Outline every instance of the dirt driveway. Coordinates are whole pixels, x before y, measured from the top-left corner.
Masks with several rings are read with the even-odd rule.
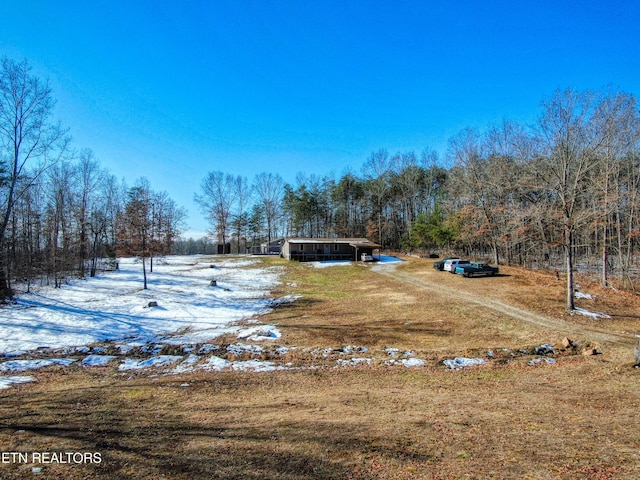
[[[559,318],[554,318],[513,306],[505,302],[482,293],[474,293],[469,291],[474,281],[482,281],[483,279],[468,280],[464,278],[464,283],[458,282],[461,278],[442,272],[428,272],[418,274],[414,271],[409,271],[394,264],[388,265],[381,264],[374,268],[377,272],[399,282],[407,284],[425,291],[451,297],[495,311],[523,322],[527,322],[536,326],[551,329],[569,337],[587,338],[591,341],[612,346],[631,347],[639,341],[634,334],[610,332],[596,326],[591,326],[575,323]],[[454,283],[451,278],[455,278]]]

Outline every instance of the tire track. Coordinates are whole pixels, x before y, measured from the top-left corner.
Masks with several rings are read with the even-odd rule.
[[[445,296],[449,296],[466,301],[528,323],[541,327],[557,331],[568,336],[587,337],[596,342],[630,347],[636,344],[638,340],[635,335],[614,333],[591,327],[573,324],[561,319],[555,319],[516,307],[497,300],[457,290],[451,287],[441,285],[412,275],[405,272],[399,271],[395,268],[376,268],[376,272],[406,284],[437,293]]]

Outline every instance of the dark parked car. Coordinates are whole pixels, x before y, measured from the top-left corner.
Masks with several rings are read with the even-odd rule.
[[[437,270],[442,271],[444,270],[444,265],[447,260],[451,260],[456,258],[458,257],[445,257],[447,258],[443,258],[441,261],[435,262],[434,261],[433,268]]]
[[[499,268],[491,266],[486,263],[482,262],[473,262],[469,264],[457,266],[454,273],[460,274],[466,277],[470,277],[478,275],[483,275],[494,276],[499,273]]]

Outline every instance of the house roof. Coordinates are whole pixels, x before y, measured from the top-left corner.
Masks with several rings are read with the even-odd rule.
[[[381,246],[371,241],[366,238],[290,238],[285,241],[290,243],[305,244],[317,244],[321,243],[340,244],[348,244],[355,247],[382,248]]]
[[[277,238],[279,239],[274,239],[269,242],[265,242],[261,243],[261,246],[279,246],[283,244],[285,240],[284,238]]]

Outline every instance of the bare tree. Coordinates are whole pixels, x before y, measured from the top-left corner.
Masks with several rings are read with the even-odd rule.
[[[404,153],[395,155],[392,159],[392,169],[393,173],[392,182],[397,188],[400,198],[403,213],[403,228],[409,235],[411,232],[411,225],[417,217],[419,213],[420,199],[420,193],[423,184],[425,173],[424,169],[419,165],[418,160],[414,152],[406,152]]]
[[[244,237],[244,249],[246,252],[246,228],[248,223],[247,212],[247,208],[251,198],[251,189],[246,178],[241,176],[236,176],[233,181],[235,202],[234,203],[233,225],[235,232],[238,253],[241,253],[241,241]]]
[[[588,177],[596,166],[595,153],[598,146],[598,139],[594,137],[591,123],[594,105],[594,97],[592,93],[579,93],[569,89],[564,91],[558,91],[543,104],[543,112],[539,121],[540,141],[544,148],[544,156],[538,166],[544,174],[539,177],[556,199],[562,224],[567,279],[566,294],[566,307],[569,312],[575,310],[574,261],[575,234],[578,227],[585,223],[590,212],[583,209]]]
[[[67,142],[66,133],[59,124],[55,125],[49,123],[55,103],[48,85],[30,73],[31,69],[26,60],[19,63],[4,57],[0,69],[0,189],[1,193],[0,208],[0,300],[11,296],[10,280],[7,273],[6,234],[12,210],[18,200],[41,174],[50,165],[65,151]],[[27,168],[36,161],[40,163],[31,172]]]
[[[436,198],[442,189],[444,181],[446,177],[446,171],[442,168],[438,166],[439,158],[435,150],[424,149],[421,154],[420,159],[420,164],[425,173],[424,176],[422,190],[422,201],[419,208],[421,212],[426,212],[431,213],[435,208]]]
[[[620,178],[623,159],[629,155],[640,137],[640,124],[636,108],[635,100],[632,95],[618,93],[614,95],[608,94],[600,99],[594,113],[594,127],[602,138],[597,151],[599,159],[599,175],[594,176],[596,188],[599,192],[600,200],[597,204],[601,211],[598,223],[601,227],[601,246],[602,254],[601,283],[605,286],[609,286],[609,243],[614,231],[622,225],[617,225],[613,218],[618,209],[618,205],[624,200],[624,190],[620,188]]]
[[[77,184],[79,189],[78,194],[78,204],[76,214],[79,233],[78,244],[79,242],[79,250],[78,267],[80,277],[84,277],[90,249],[89,242],[89,234],[90,226],[94,227],[103,222],[94,222],[101,216],[97,213],[95,204],[98,199],[99,186],[103,181],[104,173],[95,159],[93,153],[90,149],[85,149],[80,152],[76,176],[78,180]],[[93,262],[92,274],[95,275],[95,256]],[[95,227],[94,230],[94,246],[95,248]],[[94,220],[93,225],[90,221],[91,217]]]
[[[499,222],[504,212],[505,186],[495,178],[496,174],[502,176],[504,171],[510,169],[508,158],[495,154],[490,137],[483,142],[480,133],[476,130],[467,128],[450,140],[449,147],[449,155],[453,157],[458,174],[453,176],[453,181],[454,188],[461,197],[462,208],[459,213],[467,220],[463,222],[465,235],[469,243],[488,243],[490,247],[496,264],[500,263],[499,246],[501,235]]]
[[[619,202],[617,206],[616,218],[617,242],[621,267],[621,277],[626,284],[635,290],[634,284],[631,275],[631,269],[636,262],[633,255],[637,255],[640,237],[640,146],[637,141],[633,148],[623,160],[622,165],[623,172],[619,180],[620,185],[618,188],[626,192],[625,202]]]
[[[151,193],[151,231],[149,247],[151,262],[151,266],[150,271],[153,272],[153,255],[166,255],[171,253],[174,243],[179,236],[181,231],[184,227],[184,220],[187,215],[185,210],[177,205],[174,200],[169,197],[168,193],[163,191],[158,193]]]
[[[278,174],[268,173],[260,173],[254,178],[253,189],[255,191],[257,198],[261,205],[261,210],[265,218],[267,226],[267,239],[269,243],[274,237],[277,218],[281,210],[284,184],[283,180]]]
[[[231,211],[234,195],[234,179],[230,174],[226,174],[220,171],[210,172],[203,180],[201,184],[201,193],[194,196],[195,201],[200,204],[202,210],[207,216],[208,220],[212,227],[212,231],[217,235],[219,243],[226,245],[230,227],[231,215]]]
[[[65,161],[57,164],[50,169],[47,176],[47,187],[48,199],[46,209],[46,226],[48,258],[47,271],[53,277],[55,288],[60,287],[68,273],[71,271],[74,260],[73,250],[74,236],[74,218],[75,202],[73,185],[74,181],[75,167],[69,162]]]
[[[124,185],[119,184],[115,177],[96,165],[97,171],[90,168],[84,172],[88,174],[87,183],[94,186],[90,194],[88,203],[89,207],[86,220],[86,229],[88,238],[90,266],[90,276],[94,277],[96,275],[100,258],[109,257],[112,269],[115,265],[115,252],[118,215],[124,210],[124,199],[126,195],[126,189]]]
[[[30,291],[31,282],[35,276],[43,272],[44,262],[42,246],[44,235],[43,221],[44,217],[44,205],[43,182],[39,182],[26,190],[25,194],[18,198],[15,206],[12,211],[10,226],[9,261],[9,273],[18,278],[26,279],[26,290]]]
[[[147,280],[146,257],[148,253],[150,238],[153,226],[152,209],[152,193],[149,182],[146,178],[142,178],[137,181],[135,186],[130,189],[128,193],[128,200],[123,213],[119,216],[118,243],[119,251],[124,255],[138,255],[142,258],[143,276],[143,287],[146,291],[148,287]]]
[[[102,210],[106,218],[106,241],[108,245],[115,246],[117,243],[118,223],[119,217],[125,206],[128,188],[124,180],[119,180],[113,175],[107,174],[104,181],[100,189],[100,198],[102,201]],[[115,251],[113,251],[113,256],[115,259]]]

